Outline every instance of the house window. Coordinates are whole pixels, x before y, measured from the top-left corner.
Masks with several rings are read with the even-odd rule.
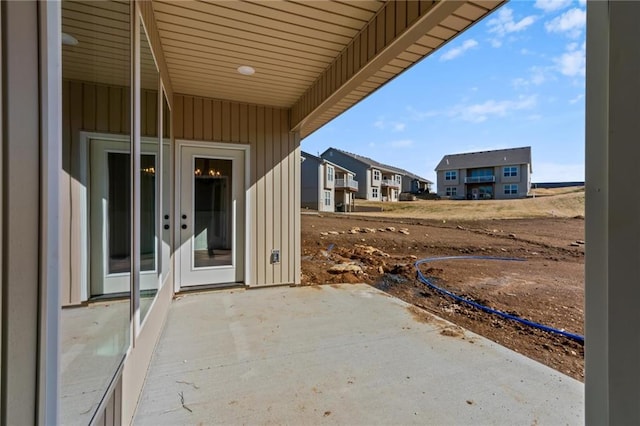
[[[518,167],[516,166],[508,166],[503,168],[503,176],[506,177],[517,177],[518,175]]]
[[[374,188],[376,187],[372,188],[372,198],[377,199],[378,197],[378,188]]]
[[[381,174],[379,170],[373,170],[373,180],[378,180],[378,182],[381,178]]]
[[[324,191],[324,205],[327,206],[331,206],[331,191]]]
[[[401,183],[401,177],[400,175],[396,175],[395,178],[397,184],[400,185]]]
[[[446,187],[446,196],[456,196],[457,194],[457,187]]]
[[[328,182],[332,182],[334,179],[334,169],[332,166],[328,166],[327,169],[327,180]]]
[[[518,194],[518,185],[516,184],[506,184],[508,185],[504,185],[504,194],[507,195],[513,195]]]
[[[448,181],[452,181],[457,180],[457,171],[453,170],[451,171],[445,171],[445,180]]]
[[[393,199],[396,200],[398,199],[398,190],[395,190],[394,188],[393,193]]]

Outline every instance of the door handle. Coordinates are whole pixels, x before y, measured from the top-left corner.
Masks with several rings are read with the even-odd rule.
[[[186,214],[182,214],[182,216],[181,216],[183,220],[186,220],[187,219],[187,215]]]
[[[170,229],[170,225],[169,224],[165,224],[164,227],[165,231],[166,230]]]
[[[187,229],[187,225],[186,224],[182,224],[181,228],[183,229]]]

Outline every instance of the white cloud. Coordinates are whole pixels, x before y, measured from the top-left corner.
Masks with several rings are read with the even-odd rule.
[[[566,8],[571,4],[572,0],[537,0],[533,6],[546,12],[551,12]]]
[[[406,126],[406,124],[404,123],[397,122],[393,124],[393,130],[397,132],[400,132],[405,130]]]
[[[390,142],[391,147],[396,148],[406,148],[410,147],[414,144],[414,140],[405,139],[403,140],[397,140]]]
[[[579,8],[574,8],[567,11],[561,15],[553,19],[545,24],[545,27],[548,32],[564,34],[572,38],[576,38],[579,37],[586,26],[586,11]]]
[[[466,51],[475,47],[479,44],[475,39],[470,39],[463,42],[460,46],[452,48],[440,56],[440,61],[448,61],[458,57],[462,55]]]
[[[394,121],[386,121],[384,117],[380,117],[373,123],[373,127],[382,130],[390,129],[396,132],[401,132],[405,130],[406,124],[402,122]]]
[[[512,81],[512,85],[516,88],[523,88],[531,86],[538,86],[553,78],[550,74],[551,69],[548,67],[534,66],[528,69],[529,73],[528,79],[521,77],[517,78]]]
[[[559,57],[554,60],[560,73],[566,76],[573,77],[580,76],[585,77],[586,57],[586,46],[584,42],[580,47],[577,43],[570,43],[567,47],[567,51]]]
[[[497,34],[500,37],[504,36],[511,33],[519,32],[524,30],[535,22],[537,16],[533,15],[527,16],[518,21],[515,21],[513,15],[513,10],[507,7],[503,7],[498,12],[496,17],[489,20],[487,24],[489,27],[488,32]]]
[[[583,94],[579,94],[574,98],[569,100],[570,105],[571,104],[575,104],[579,102],[584,99],[585,95]]]
[[[406,106],[406,110],[410,119],[416,121],[422,121],[428,118],[434,117],[439,115],[442,113],[439,111],[426,111],[422,112],[417,110],[411,106]]]
[[[459,105],[455,107],[450,111],[449,115],[455,118],[459,118],[465,121],[477,123],[483,122],[492,117],[504,117],[515,111],[532,109],[537,103],[536,95],[522,96],[515,100],[501,100],[503,101],[489,100],[481,104],[463,105]]]

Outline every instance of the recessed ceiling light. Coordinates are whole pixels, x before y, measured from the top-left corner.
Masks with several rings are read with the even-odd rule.
[[[255,69],[253,67],[245,65],[244,65],[237,67],[237,70],[240,74],[245,75],[252,75],[255,73]]]
[[[61,41],[63,45],[67,45],[74,46],[78,44],[78,40],[74,37],[69,34],[62,32],[61,35]]]

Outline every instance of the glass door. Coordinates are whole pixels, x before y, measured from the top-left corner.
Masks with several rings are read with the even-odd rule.
[[[183,147],[181,151],[181,210],[179,220],[181,245],[180,250],[180,286],[207,285],[222,285],[243,282],[244,276],[244,151],[238,150],[213,148]]]

